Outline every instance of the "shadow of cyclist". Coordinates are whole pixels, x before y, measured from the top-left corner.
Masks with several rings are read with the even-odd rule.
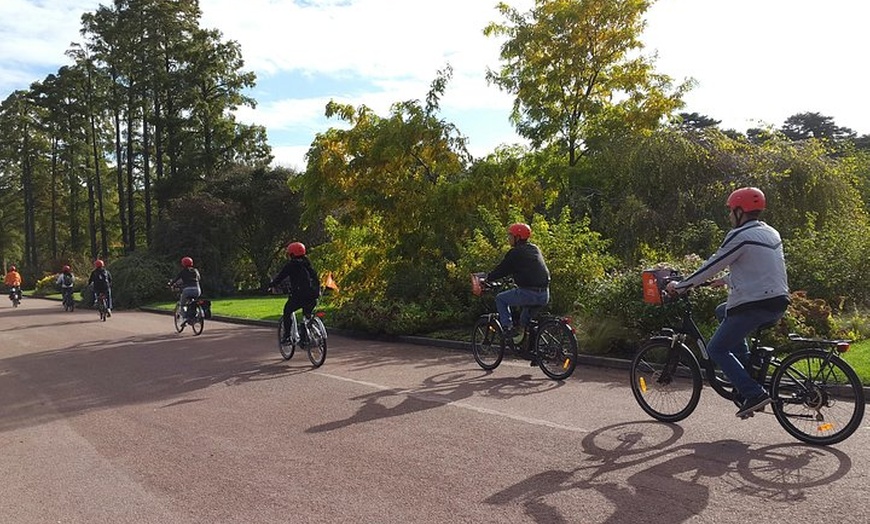
[[[306,430],[307,433],[317,433],[329,431],[356,424],[419,412],[459,402],[477,395],[486,395],[499,398],[508,398],[542,393],[560,387],[564,384],[544,377],[534,378],[527,374],[520,377],[497,377],[482,371],[449,371],[427,377],[419,387],[405,388],[385,388],[352,398],[362,402],[356,413],[348,418],[311,427]]]

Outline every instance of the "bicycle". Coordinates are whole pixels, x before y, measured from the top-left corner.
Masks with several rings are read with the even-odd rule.
[[[759,328],[749,339],[750,354],[747,369],[752,377],[770,392],[773,412],[779,424],[793,437],[809,444],[830,445],[843,441],[859,428],[866,408],[863,385],[852,367],[839,356],[849,350],[849,341],[806,338],[790,333],[789,340],[804,347],[779,359],[774,348],[760,345],[761,332],[774,326],[766,325]],[[694,321],[689,291],[671,300],[677,306],[681,324],[674,328],[664,328],[645,342],[634,357],[630,367],[631,390],[640,407],[655,420],[673,423],[687,418],[698,405],[702,388],[702,371],[712,389],[722,397],[737,403],[740,399],[728,381],[717,369],[707,352],[706,340]],[[696,346],[698,355],[688,347],[691,342]],[[669,277],[662,280],[663,284],[680,277]]]
[[[73,312],[75,307],[75,301],[73,297],[73,288],[61,288],[62,300],[62,304],[65,312]]]
[[[99,315],[101,321],[105,322],[108,316],[108,298],[106,292],[99,292],[97,302],[97,308]]]
[[[501,363],[508,348],[519,357],[530,361],[533,366],[537,364],[546,376],[554,380],[564,380],[571,376],[576,367],[578,356],[578,345],[570,318],[544,313],[545,306],[528,307],[530,319],[528,324],[523,328],[522,339],[518,342],[506,335],[499,319],[498,313],[490,312],[481,315],[472,329],[472,352],[476,362],[483,369],[489,371],[495,369]],[[472,274],[472,290],[477,296],[487,292],[497,293],[513,285],[506,281],[487,282],[483,273]]]
[[[301,325],[306,331],[307,337],[307,343],[302,343],[299,336],[298,330],[285,338],[284,318],[283,314],[278,321],[278,341],[279,351],[285,361],[292,358],[297,346],[306,348],[310,363],[316,368],[320,367],[325,361],[327,350],[327,331],[321,319],[323,312],[317,312],[305,317]],[[294,318],[297,313],[293,312]]]
[[[21,288],[17,286],[12,286],[9,290],[9,298],[12,303],[12,307],[15,308],[19,307],[22,297]]]
[[[181,333],[188,324],[191,326],[194,336],[200,335],[204,328],[204,320],[206,316],[203,305],[205,301],[198,298],[192,299],[187,299],[184,303],[179,295],[179,299],[176,304],[174,312],[174,325],[177,333]],[[191,304],[195,308],[193,315],[189,315]]]

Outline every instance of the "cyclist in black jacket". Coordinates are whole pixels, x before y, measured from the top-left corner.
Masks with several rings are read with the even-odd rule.
[[[513,223],[508,230],[511,248],[505,255],[502,261],[486,276],[487,280],[497,280],[511,275],[517,287],[500,293],[496,297],[496,305],[499,315],[499,319],[508,336],[517,336],[517,330],[513,325],[510,307],[518,307],[546,305],[549,301],[549,290],[550,274],[539,247],[527,241],[531,234],[531,227],[523,223]],[[526,325],[529,320],[528,309],[523,309],[520,320],[521,325]]]
[[[91,273],[87,285],[92,286],[94,293],[94,304],[96,304],[100,293],[106,293],[107,316],[111,316],[111,311],[113,306],[112,291],[112,280],[111,275],[106,267],[103,260],[97,259],[94,263],[95,268]]]
[[[193,258],[186,256],[181,259],[182,270],[169,283],[170,286],[181,286],[181,293],[179,299],[179,304],[184,306],[197,299],[201,294],[200,282],[201,278],[200,272],[195,268]],[[188,307],[186,311],[186,320],[191,321],[196,315],[196,307]]]
[[[319,278],[306,254],[306,247],[301,242],[291,242],[286,249],[289,260],[269,284],[269,289],[275,289],[286,280],[289,295],[284,307],[284,313],[283,317],[285,338],[284,343],[289,343],[291,335],[297,327],[294,311],[301,309],[305,317],[311,317],[321,293]],[[301,344],[308,344],[306,329],[301,329],[299,334]]]

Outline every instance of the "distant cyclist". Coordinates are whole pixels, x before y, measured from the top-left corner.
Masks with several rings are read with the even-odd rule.
[[[6,273],[4,281],[4,285],[8,288],[10,299],[12,299],[14,295],[17,295],[17,299],[21,300],[21,289],[22,281],[20,273],[17,270],[16,266],[11,265]]]
[[[678,293],[709,280],[727,267],[730,271],[727,278],[719,282],[728,286],[728,296],[723,319],[707,345],[708,354],[734,386],[743,400],[737,415],[740,419],[747,417],[771,402],[769,394],[750,376],[745,367],[749,352],[745,338],[761,326],[776,322],[783,316],[789,303],[789,291],[781,237],[777,230],[757,218],[766,207],[766,199],[762,191],[753,187],[745,187],[733,191],[726,201],[732,227],[715,254],[702,264],[698,270],[681,282],[670,282],[667,287],[669,292]]]
[[[103,260],[97,259],[94,263],[94,269],[91,273],[87,284],[93,287],[94,295],[94,304],[96,304],[100,294],[105,292],[107,300],[107,316],[111,316],[111,311],[113,303],[111,289],[112,280],[111,275],[106,267]]]
[[[60,289],[65,306],[67,302],[67,297],[72,295],[75,281],[75,277],[69,265],[64,265],[61,272],[56,279],[56,284]]]
[[[511,248],[505,255],[503,259],[487,276],[487,280],[497,280],[508,276],[512,277],[517,287],[499,293],[496,297],[496,305],[499,315],[499,320],[507,336],[516,337],[519,332],[513,324],[510,307],[523,307],[520,320],[520,325],[525,326],[529,320],[528,306],[542,306],[547,304],[550,298],[549,289],[550,273],[539,248],[529,241],[532,232],[529,225],[522,223],[514,223],[508,229],[508,235]]]
[[[306,247],[301,242],[293,242],[287,245],[286,252],[289,258],[280,272],[272,280],[269,285],[269,289],[275,289],[287,280],[288,299],[285,304],[283,317],[285,338],[281,343],[286,344],[290,342],[292,333],[297,329],[295,311],[302,309],[303,315],[307,318],[312,315],[321,293],[319,278],[306,254]],[[301,329],[299,334],[300,341],[303,345],[308,343],[306,329]]]
[[[196,300],[201,294],[201,290],[200,286],[201,276],[199,270],[195,268],[193,259],[188,256],[184,256],[180,261],[182,268],[175,278],[168,283],[171,286],[181,287],[181,293],[179,299],[179,305],[185,306],[190,302]],[[196,316],[196,308],[187,307],[186,312],[186,320],[190,321]]]

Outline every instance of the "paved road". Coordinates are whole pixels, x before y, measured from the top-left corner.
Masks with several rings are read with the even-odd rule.
[[[698,411],[680,426],[654,423],[635,405],[623,371],[584,367],[565,383],[555,383],[521,362],[506,362],[490,375],[477,368],[469,353],[434,348],[331,337],[327,364],[314,371],[302,353],[285,363],[278,355],[270,329],[210,322],[200,337],[174,333],[169,316],[122,311],[102,324],[94,311],[61,312],[59,303],[27,299],[18,310],[0,303],[0,521],[7,523],[447,523],[625,523],[870,522],[866,491],[870,465],[867,426],[836,448],[815,448],[793,441],[769,414],[738,422],[733,407],[706,390]]]

